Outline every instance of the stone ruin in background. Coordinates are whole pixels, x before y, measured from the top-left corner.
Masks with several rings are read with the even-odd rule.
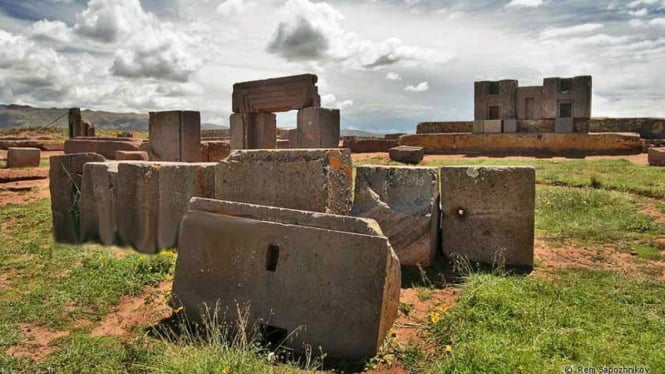
[[[237,305],[249,305],[249,321],[295,352],[305,353],[308,346],[320,348],[332,358],[365,359],[375,355],[397,316],[402,268],[430,267],[437,258],[529,268],[533,267],[535,176],[533,168],[442,167],[358,167],[355,183],[350,150],[341,148],[233,150],[227,158],[213,162],[196,162],[200,120],[197,112],[151,113],[150,140],[143,146],[152,161],[107,160],[99,153],[74,153],[51,157],[50,184],[54,235],[57,242],[76,244],[88,242],[129,247],[148,254],[175,247],[178,253],[172,303],[183,307],[188,320],[200,321],[205,310],[217,310],[217,319],[235,323]],[[236,85],[232,133],[242,145],[273,144],[274,115],[263,111],[300,107],[298,140],[323,145],[339,125],[339,117],[323,121],[323,108],[305,106],[318,104],[315,76],[306,75]]]

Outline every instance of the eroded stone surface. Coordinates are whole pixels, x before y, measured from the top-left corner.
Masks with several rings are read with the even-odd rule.
[[[234,113],[261,113],[282,112],[310,107],[320,106],[320,99],[316,85],[318,79],[316,75],[308,74],[299,75],[247,82],[237,83],[233,86],[232,108]]]
[[[117,219],[116,206],[118,187],[118,162],[112,161],[108,162],[94,162],[88,163],[84,166],[81,190],[80,209],[80,236],[81,242],[97,241],[107,246],[118,244],[117,231]]]
[[[108,159],[115,159],[117,151],[139,151],[142,144],[141,140],[129,138],[96,138],[78,137],[76,138],[65,140],[64,149],[65,154],[88,153],[96,153],[101,155]]]
[[[195,111],[167,111],[163,112],[150,112],[149,125],[149,152],[151,160],[158,161],[185,162],[197,162],[201,160],[201,128],[200,113]]]
[[[195,199],[182,224],[173,290],[175,303],[181,304],[190,320],[199,322],[206,305],[213,314],[216,306],[219,319],[230,323],[238,323],[237,307],[249,309],[248,328],[260,325],[268,326],[272,332],[279,331],[286,338],[284,345],[298,352],[305,352],[305,345],[322,349],[330,358],[363,359],[374,356],[397,316],[400,287],[399,262],[385,236],[378,234],[365,234],[368,221],[353,222],[353,218],[282,209]]]
[[[423,161],[424,155],[424,148],[422,147],[398,146],[400,147],[391,148],[389,151],[389,155],[391,160],[403,163],[412,164],[418,164]]]
[[[297,121],[299,135],[298,146],[302,148],[335,148],[339,146],[340,132],[340,111],[336,109],[328,109],[317,107],[303,108],[298,112]]]
[[[38,167],[40,163],[41,150],[39,148],[21,147],[9,147],[7,153],[7,159],[6,164],[8,168],[36,167]]]
[[[665,148],[657,148],[651,147],[648,151],[648,157],[649,165],[654,166],[665,166]]]

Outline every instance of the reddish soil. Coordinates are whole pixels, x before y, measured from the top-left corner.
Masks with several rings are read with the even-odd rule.
[[[49,183],[48,179],[42,179],[40,180],[34,180],[4,183],[0,183],[0,206],[11,204],[21,205],[22,204],[28,204],[42,199],[49,198]]]
[[[121,299],[119,304],[115,307],[114,311],[110,313],[91,331],[91,335],[96,337],[101,336],[116,336],[129,338],[132,334],[132,329],[138,326],[145,326],[156,323],[165,318],[171,315],[171,311],[167,304],[167,296],[171,286],[171,282],[162,282],[156,287],[146,287],[140,296],[126,296]]]
[[[665,225],[665,215],[656,209],[653,205],[649,204],[647,204],[641,212],[643,214],[651,217],[655,219],[655,222],[661,225]]]
[[[22,335],[27,339],[18,345],[9,347],[6,351],[7,354],[15,358],[26,357],[34,361],[40,361],[51,353],[56,348],[51,345],[51,342],[59,338],[70,335],[69,331],[55,331],[39,326],[24,325],[20,325]]]

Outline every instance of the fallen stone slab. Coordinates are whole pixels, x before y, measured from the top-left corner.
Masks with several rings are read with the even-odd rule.
[[[639,134],[625,133],[516,133],[510,134],[436,134],[406,135],[399,138],[400,145],[425,147],[425,154],[461,154],[494,155],[547,156],[564,156],[579,157],[591,155],[618,155],[637,154],[641,153],[641,143]]]
[[[400,145],[398,139],[369,138],[351,137],[342,137],[342,148],[346,148],[350,149],[352,153],[366,153],[389,152],[390,149]]]
[[[38,167],[40,163],[41,152],[39,148],[24,148],[10,147],[7,152],[7,167],[10,168]]]
[[[352,196],[352,166],[350,152],[344,149],[286,150],[252,150],[232,151],[229,157],[218,165],[215,178],[215,199],[224,200],[310,211],[346,215],[350,212]]]
[[[50,157],[49,182],[53,223],[53,232],[55,241],[59,243],[76,244],[80,243],[80,216],[79,205],[81,190],[81,182],[84,165],[90,162],[101,162],[105,161],[104,157],[98,154],[92,153],[82,153]]]
[[[65,140],[64,149],[65,154],[88,153],[97,153],[111,160],[115,159],[117,151],[139,151],[142,143],[141,140],[130,138],[96,138],[78,137],[76,138]]]
[[[440,217],[438,172],[437,168],[413,167],[360,166],[356,169],[355,192],[352,215],[376,220],[389,240],[399,259],[402,266],[417,267],[415,266],[427,267],[432,264],[440,246],[439,235],[439,223]]]
[[[118,164],[117,220],[118,234],[121,242],[143,253],[153,254],[162,249],[175,247],[180,222],[192,197],[214,197],[214,175],[216,163],[186,163],[129,161]]]
[[[424,155],[424,147],[399,146],[390,149],[389,152],[390,159],[394,161],[409,164],[418,164],[423,161]]]
[[[533,268],[534,247],[535,175],[535,169],[528,167],[443,167],[441,171],[442,241],[443,254],[451,261],[467,260],[472,264],[502,265],[529,268]]]
[[[158,161],[185,162],[197,162],[201,161],[201,126],[200,113],[195,111],[166,111],[162,112],[149,112],[149,143],[148,148],[151,160]]]
[[[648,159],[649,165],[654,166],[665,166],[665,148],[652,148],[654,147],[648,149]]]
[[[84,165],[81,188],[80,211],[80,242],[98,242],[106,246],[111,246],[119,243],[117,235],[117,216],[116,207],[118,187],[118,162],[113,160],[108,162],[91,162]]]
[[[318,79],[316,75],[308,74],[245,82],[233,84],[232,107],[234,113],[261,113],[284,112],[292,110],[297,110],[308,107],[315,107],[320,106],[320,99],[316,85]]]
[[[147,161],[149,160],[149,156],[147,152],[145,151],[116,151],[115,154],[115,160],[122,161],[124,160]]]
[[[357,360],[366,359],[375,355],[396,318],[398,311],[401,276],[399,262],[387,239],[372,220],[205,199],[193,199],[182,223],[173,288],[173,304],[182,306],[189,320],[199,322],[210,317],[229,324],[238,324],[238,309],[248,312],[246,328],[259,327],[274,340],[298,353],[306,353],[308,347],[322,350],[328,357]]]

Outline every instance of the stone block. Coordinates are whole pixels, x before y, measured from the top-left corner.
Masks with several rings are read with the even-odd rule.
[[[442,167],[441,172],[442,233],[442,251],[448,259],[455,261],[459,258],[465,258],[471,263],[491,264],[533,268],[534,248],[535,173],[535,169],[528,167]]]
[[[442,133],[469,133],[474,132],[474,121],[448,121],[446,122],[422,122],[417,125],[416,134]],[[478,132],[482,133],[482,129]],[[402,135],[407,135],[405,134],[399,134]]]
[[[298,110],[307,107],[315,107],[320,106],[320,99],[316,85],[318,79],[316,75],[308,74],[301,75],[238,83],[233,85],[232,104],[232,109],[234,113],[261,113],[284,112],[292,110]]]
[[[376,223],[356,218],[204,199],[193,199],[182,223],[173,289],[173,304],[182,305],[189,320],[198,322],[205,313],[216,314],[217,320],[234,325],[238,322],[238,307],[248,312],[247,327],[261,326],[284,340],[283,345],[299,353],[305,353],[308,347],[322,350],[328,357],[357,360],[374,357],[397,316],[401,281],[399,262],[386,237],[375,231]]]
[[[504,119],[503,122],[503,132],[506,133],[517,133],[518,123],[517,119]]]
[[[429,266],[434,260],[440,244],[439,237],[439,222],[440,218],[438,170],[434,168],[414,167],[361,166],[356,169],[355,194],[352,215],[376,220],[389,240],[399,259],[402,266]]]
[[[337,149],[318,149],[316,150],[258,150],[232,151],[230,156],[219,164],[216,173],[215,195],[217,199],[311,211],[346,215],[351,207],[352,164],[349,150]]]
[[[192,197],[212,197],[214,193],[214,171],[215,163],[195,163],[149,162],[133,161],[135,162],[121,162],[118,166],[118,191],[117,195],[118,233],[121,241],[142,253],[155,253],[160,250],[174,247],[180,221]]]
[[[49,182],[54,238],[56,242],[61,243],[75,244],[80,243],[80,219],[79,202],[82,176],[84,165],[89,162],[101,162],[105,161],[104,157],[98,154],[90,153],[84,153],[82,154],[73,154],[50,157]]]
[[[335,148],[339,146],[340,132],[340,111],[336,109],[328,109],[317,107],[310,107],[298,110],[297,123],[299,134],[299,147],[304,148]]]
[[[83,171],[80,204],[80,242],[98,242],[106,246],[118,245],[117,230],[117,219],[116,206],[118,187],[118,162],[113,161],[109,162],[93,162],[85,164]]]
[[[654,166],[665,166],[665,148],[657,148],[651,147],[648,151],[648,157],[649,165]]]
[[[479,134],[484,133],[484,120],[475,120],[473,123],[473,124],[472,132],[475,134]]]
[[[287,139],[278,139],[277,141],[276,148],[279,149],[289,149],[290,147],[290,141]]]
[[[139,151],[143,141],[137,139],[123,138],[95,138],[80,137],[72,139],[65,140],[64,149],[65,154],[88,153],[97,153],[111,160],[115,159],[117,151]]]
[[[36,167],[38,167],[40,163],[41,151],[39,148],[31,148],[9,147],[7,151],[7,159],[6,163],[8,168]]]
[[[342,148],[350,149],[352,153],[372,153],[383,152],[388,153],[390,149],[399,146],[399,139],[370,138],[363,138],[351,136],[342,138]]]
[[[239,114],[235,113],[230,116],[231,145],[231,149],[235,150],[248,149],[276,149],[276,116],[271,113],[245,113]]]
[[[86,136],[83,132],[83,125],[80,108],[70,108],[68,114],[68,134],[70,139],[75,137]]]
[[[555,132],[558,133],[570,133],[574,132],[574,119],[572,118],[556,118],[555,121]]]
[[[502,120],[484,120],[483,127],[484,134],[485,133],[501,133],[502,131]]]
[[[300,148],[298,143],[299,139],[299,132],[297,128],[295,129],[290,129],[288,130],[289,148]]]
[[[145,151],[116,151],[115,156],[115,160],[121,161],[122,160],[148,161],[149,160],[149,156],[147,152]]]
[[[424,155],[424,148],[422,147],[399,146],[389,149],[389,155],[391,160],[403,163],[410,164],[418,164],[423,161]]]
[[[222,160],[226,158],[230,153],[230,143],[227,141],[204,141],[201,143],[202,155],[202,162],[217,162]]]
[[[200,113],[195,111],[167,111],[165,112],[150,112],[149,125],[149,152],[151,160],[160,161],[185,162],[196,162],[200,161],[201,153],[200,147],[201,139],[201,128]]]

